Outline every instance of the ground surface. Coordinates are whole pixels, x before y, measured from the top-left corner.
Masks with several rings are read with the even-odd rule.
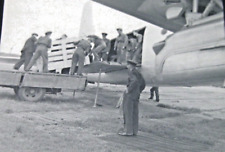
[[[144,151],[157,152],[224,152],[225,146],[225,96],[224,89],[220,88],[207,87],[193,88],[160,88],[160,104],[146,99],[149,97],[149,88],[146,88],[142,94],[139,106],[140,115],[139,130],[139,135],[135,137],[122,137],[117,135],[117,131],[122,125],[121,113],[115,107],[120,95],[124,89],[124,86],[108,85],[101,85],[98,103],[103,106],[93,108],[96,89],[96,85],[88,85],[86,92],[77,92],[74,100],[71,92],[64,92],[63,95],[46,95],[43,100],[35,103],[24,101],[19,101],[12,90],[7,88],[0,88],[0,152],[87,152],[91,151],[96,152],[140,152]]]

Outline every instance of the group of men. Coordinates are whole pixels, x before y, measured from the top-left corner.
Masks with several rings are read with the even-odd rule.
[[[136,31],[133,31],[133,38],[127,38],[129,37],[125,34],[124,34],[122,29],[121,28],[117,28],[118,35],[115,41],[114,46],[114,50],[116,51],[117,57],[117,62],[121,64],[126,63],[126,61],[131,60],[133,60],[140,64],[141,61],[141,56],[142,46],[143,36]]]
[[[30,38],[27,39],[23,48],[21,51],[21,56],[18,62],[14,65],[14,69],[17,70],[24,64],[24,69],[25,71],[29,71],[32,67],[39,57],[42,57],[43,62],[43,66],[41,70],[46,73],[48,72],[48,48],[52,47],[51,46],[52,41],[50,37],[52,33],[53,32],[49,31],[45,33],[45,36],[41,36],[41,37],[37,39],[38,35],[37,33],[33,33]]]
[[[84,65],[85,57],[89,54],[90,62],[95,61],[99,61],[108,62],[109,56],[108,57],[111,47],[111,41],[107,37],[107,33],[102,33],[102,38],[95,35],[88,35],[87,39],[83,39],[74,43],[76,49],[74,53],[72,58],[72,62],[70,72],[70,74],[74,74],[77,63],[78,67],[77,74],[82,76],[82,70]],[[44,34],[46,35],[39,38],[37,33],[33,33],[31,37],[27,39],[23,48],[21,52],[21,56],[19,61],[15,64],[14,69],[19,69],[23,63],[24,65],[24,70],[28,72],[40,56],[43,61],[43,66],[41,70],[43,72],[48,72],[48,55],[47,51],[51,46],[52,41],[50,37],[53,32],[49,31]],[[134,30],[133,35],[137,38],[132,38],[128,39],[128,35],[124,34],[122,28],[117,28],[118,35],[115,41],[114,45],[114,49],[116,52],[116,59],[119,64],[126,63],[127,60],[133,60],[140,64],[140,60],[142,41],[142,35],[135,31]],[[67,35],[63,34],[62,39],[67,37]],[[91,43],[93,44],[93,49],[91,44]]]
[[[123,104],[122,102],[123,108],[124,126],[118,133],[119,135],[126,136],[133,136],[137,135],[138,131],[138,107],[140,95],[145,87],[145,81],[143,77],[136,68],[138,64],[137,55],[139,55],[141,50],[142,36],[135,31],[132,33],[138,38],[135,44],[133,39],[128,40],[126,35],[122,33],[122,29],[118,28],[117,30],[119,34],[115,41],[114,48],[117,52],[117,61],[120,63],[124,62],[124,56],[126,55],[130,57],[125,60],[127,65],[128,71],[128,75],[127,88],[124,93]],[[74,75],[77,63],[79,64],[77,72],[78,75],[82,75],[82,71],[84,64],[85,56],[91,53],[94,55],[94,61],[107,61],[109,50],[110,52],[111,42],[106,37],[108,33],[102,33],[103,38],[102,39],[94,35],[88,36],[88,39],[83,39],[73,43],[76,47],[75,51],[72,58],[72,64],[70,70],[70,74]],[[26,42],[21,52],[21,57],[19,61],[15,64],[14,69],[19,69],[22,64],[24,64],[24,70],[29,71],[39,57],[42,57],[43,61],[43,72],[48,72],[48,55],[47,51],[51,46],[52,41],[50,37],[52,33],[51,31],[45,33],[45,35],[37,39],[38,34],[34,33],[31,36]],[[156,95],[156,101],[159,101],[158,91],[158,87],[153,87],[150,91],[152,96],[148,99],[152,99],[155,91]],[[95,43],[93,49],[91,43]],[[135,49],[136,51],[131,50]]]
[[[75,72],[76,65],[78,64],[78,65],[77,75],[82,75],[82,70],[84,65],[85,57],[85,56],[89,55],[90,62],[97,61],[99,61],[108,62],[109,58],[109,54],[111,47],[111,42],[107,37],[107,33],[102,33],[102,38],[99,37],[95,35],[91,35],[87,36],[87,39],[83,39],[73,43],[77,47],[73,55],[72,60],[72,65],[70,70],[70,74],[74,74]],[[135,38],[132,38],[128,39],[128,35],[124,34],[121,28],[117,28],[118,35],[115,41],[114,46],[114,51],[116,51],[116,59],[119,64],[126,64],[127,59],[128,60],[133,60],[140,64],[141,60],[142,42],[143,40],[142,35],[137,32],[138,31],[133,31],[133,34]],[[91,43],[94,45],[92,49],[92,47]]]

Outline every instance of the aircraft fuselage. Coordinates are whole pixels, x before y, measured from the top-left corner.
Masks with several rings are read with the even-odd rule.
[[[139,69],[143,75],[146,81],[147,85],[154,86],[224,86],[225,70],[225,49],[224,28],[223,13],[220,13],[197,22],[196,25],[182,29],[182,30],[171,35],[163,42],[158,46],[161,47],[156,54],[153,49],[153,43],[155,43],[160,34],[158,31],[158,36],[151,29],[151,27],[147,27],[145,30],[144,36],[142,56],[142,65]],[[104,73],[101,78],[101,82],[105,83],[120,84],[125,84],[127,81],[127,70],[117,71],[109,73]],[[93,80],[94,76],[97,81],[97,74],[93,75],[92,73],[89,78]]]
[[[217,14],[217,16],[212,16],[212,18],[206,21],[193,26],[187,28],[175,33],[166,40],[165,41],[165,45],[159,53],[155,57],[155,62],[154,71],[148,69],[148,67],[152,67],[145,61],[147,63],[143,63],[142,70],[141,70],[146,79],[148,83],[152,83],[154,85],[158,85],[191,86],[202,86],[206,85],[223,86],[225,75],[225,50],[224,27],[224,23],[222,14]],[[144,54],[144,56],[144,57],[148,56],[148,53]]]

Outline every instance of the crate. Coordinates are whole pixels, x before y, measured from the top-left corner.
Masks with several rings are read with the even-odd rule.
[[[61,73],[63,68],[70,68],[71,66],[71,59],[73,54],[75,50],[75,47],[73,43],[74,42],[80,40],[77,38],[66,38],[68,39],[58,40],[53,41],[51,49],[49,49],[48,54],[48,69],[51,70],[56,70],[56,71]]]

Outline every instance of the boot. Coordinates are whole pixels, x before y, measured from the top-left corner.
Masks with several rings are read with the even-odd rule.
[[[148,99],[150,100],[154,98],[152,97],[151,95]]]
[[[152,89],[150,89],[150,97],[148,99],[150,100],[154,98],[154,93]]]

